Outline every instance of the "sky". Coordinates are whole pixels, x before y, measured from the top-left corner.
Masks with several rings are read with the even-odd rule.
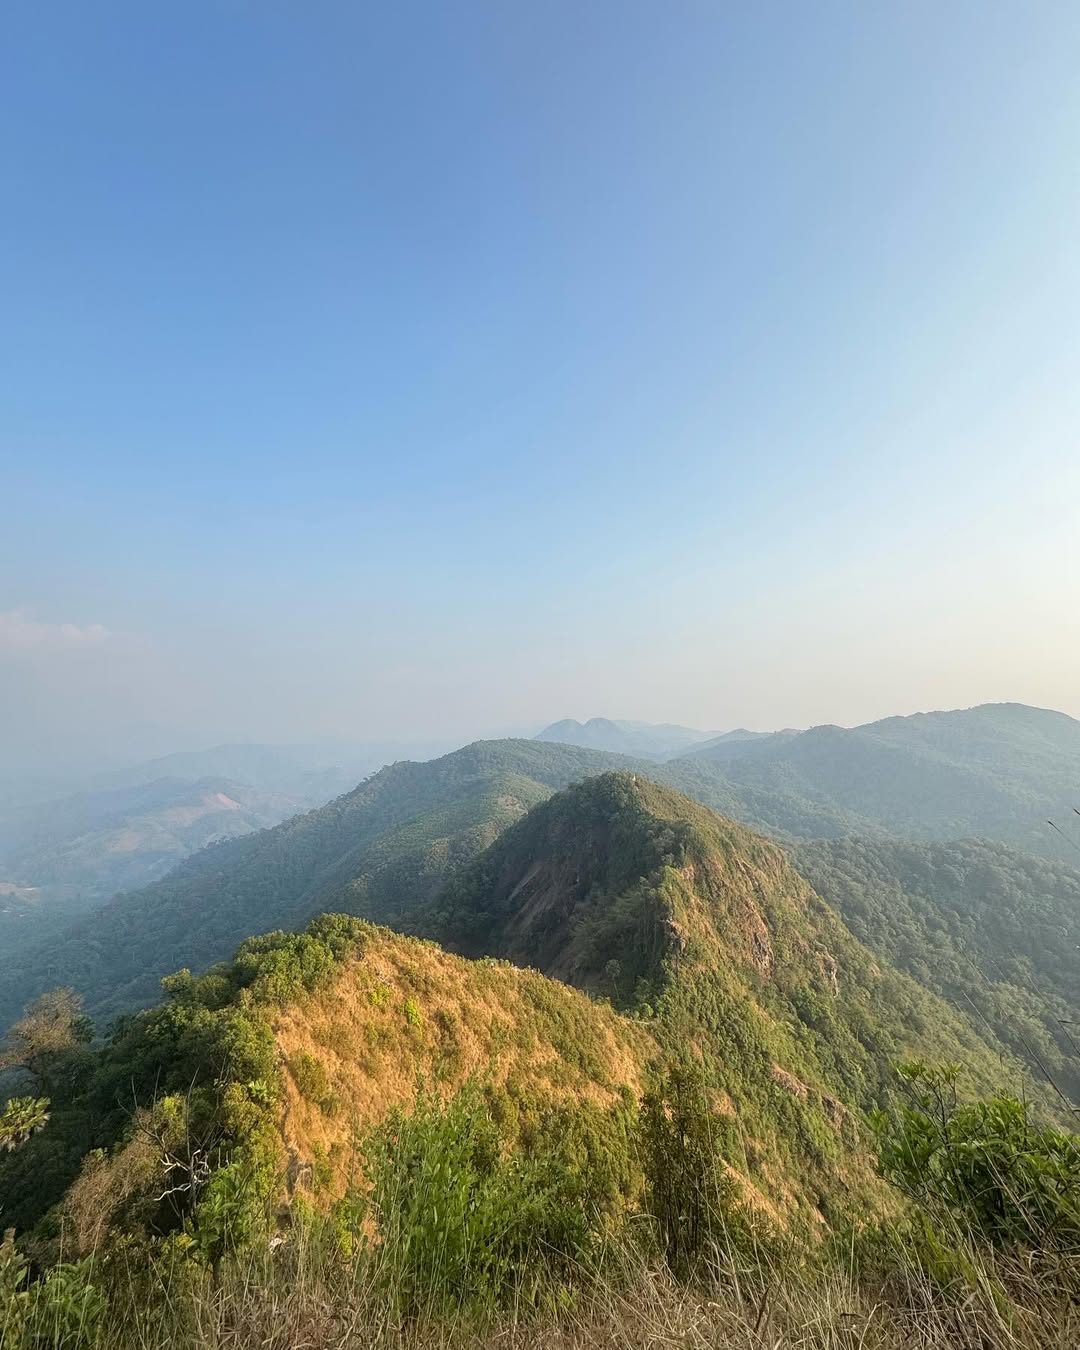
[[[599,714],[718,728],[853,723],[892,713],[1014,699],[1080,714],[1080,80],[1080,8],[1071,3],[746,4],[713,0],[358,5],[327,0],[188,0],[183,4],[10,0],[0,55],[0,742],[11,762],[158,752],[228,739],[469,737]]]

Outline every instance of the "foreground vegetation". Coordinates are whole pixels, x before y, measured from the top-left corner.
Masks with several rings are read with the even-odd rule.
[[[457,1346],[658,1346],[892,1350],[898,1347],[1067,1350],[1080,1338],[1080,1139],[1031,1121],[1023,1104],[1003,1098],[962,1106],[955,1095],[956,1071],[907,1067],[903,1104],[877,1121],[880,1169],[897,1199],[887,1215],[841,1226],[825,1237],[778,1229],[744,1203],[728,1172],[699,1063],[684,1057],[656,1076],[638,1105],[550,1113],[525,1136],[508,1132],[475,1082],[447,1102],[421,1092],[411,1110],[395,1113],[363,1139],[367,1178],[326,1209],[296,1198],[286,1211],[236,1190],[195,1206],[172,1234],[114,1234],[83,1259],[34,1272],[8,1236],[0,1250],[0,1343],[4,1350],[250,1347]]]

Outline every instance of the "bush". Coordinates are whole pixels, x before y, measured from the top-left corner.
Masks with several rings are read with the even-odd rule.
[[[241,1251],[256,1239],[265,1239],[269,1233],[273,1218],[273,1202],[279,1180],[270,1156],[258,1148],[243,1151],[241,1155],[216,1171],[209,1181],[194,1216],[187,1229],[197,1251],[212,1268],[216,1269],[226,1254]]]
[[[918,1205],[941,1231],[955,1231],[995,1247],[1075,1249],[1080,1242],[1080,1138],[1052,1127],[1033,1124],[1026,1104],[1005,1096],[970,1104],[958,1103],[956,1067],[932,1069],[918,1062],[901,1067],[900,1076],[906,1099],[895,1111],[876,1115],[880,1173]]]
[[[336,964],[348,956],[361,954],[367,927],[361,921],[346,915],[320,915],[302,934],[273,932],[249,939],[240,946],[233,964],[235,982],[250,991],[249,997],[255,1002],[281,1005],[305,992],[311,992],[328,978]]]
[[[328,1107],[332,1095],[326,1069],[321,1060],[310,1054],[302,1052],[288,1058],[288,1068],[302,1097],[324,1109]]]
[[[92,1281],[91,1261],[55,1265],[42,1280],[27,1286],[27,1262],[15,1249],[13,1232],[8,1230],[0,1247],[0,1345],[6,1350],[87,1350],[95,1343],[97,1329],[106,1308],[105,1298]]]
[[[382,1267],[391,1292],[402,1312],[449,1312],[469,1308],[493,1308],[517,1299],[535,1300],[545,1285],[567,1279],[572,1269],[592,1259],[602,1214],[586,1168],[592,1156],[577,1133],[551,1119],[517,1150],[506,1151],[504,1138],[479,1088],[471,1083],[446,1105],[422,1091],[411,1114],[396,1113],[366,1141],[367,1172],[373,1183],[369,1206],[377,1227]],[[571,1138],[583,1165],[575,1166],[563,1145]]]

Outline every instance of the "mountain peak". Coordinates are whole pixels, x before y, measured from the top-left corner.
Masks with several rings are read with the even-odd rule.
[[[658,760],[685,752],[693,746],[710,739],[715,733],[666,723],[656,724],[594,716],[582,723],[574,719],[566,719],[553,723],[537,734],[536,740],[560,742]]]

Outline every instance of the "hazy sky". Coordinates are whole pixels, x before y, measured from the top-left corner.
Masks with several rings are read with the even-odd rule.
[[[158,748],[220,739],[459,734],[600,714],[726,727],[858,721],[893,712],[1012,698],[1080,712],[1080,7],[1073,3],[744,4],[720,0],[359,4],[257,0],[168,4],[11,0],[0,48],[0,735],[12,755],[69,745]]]

